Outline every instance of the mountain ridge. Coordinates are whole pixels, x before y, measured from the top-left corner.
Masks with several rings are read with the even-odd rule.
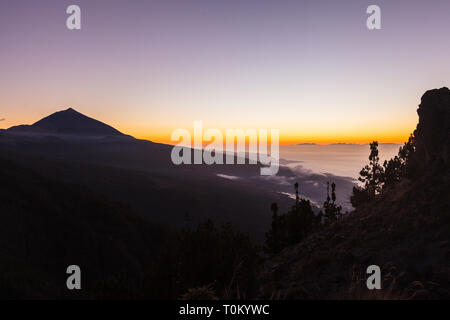
[[[91,136],[127,136],[111,126],[83,114],[70,107],[64,110],[58,111],[50,115],[45,117],[31,125],[20,125],[11,127],[3,131],[11,134],[38,135],[42,134],[47,135],[68,135]]]

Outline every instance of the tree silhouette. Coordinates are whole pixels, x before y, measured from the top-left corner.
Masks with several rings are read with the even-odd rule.
[[[360,177],[357,179],[364,184],[363,187],[354,187],[350,201],[355,208],[366,202],[373,198],[384,190],[388,189],[396,184],[404,177],[411,176],[414,174],[417,164],[414,155],[416,151],[416,140],[414,135],[411,135],[406,143],[401,147],[399,149],[398,155],[391,159],[384,161],[383,166],[380,166],[378,152],[378,142],[374,141],[370,146],[369,164],[364,167],[360,172]]]
[[[272,220],[271,227],[267,233],[264,246],[264,251],[268,254],[274,254],[279,252],[286,247],[298,243],[314,230],[317,225],[317,218],[314,214],[309,200],[300,198],[299,193],[299,184],[295,183],[294,187],[296,195],[295,203],[287,213],[280,215],[277,214],[278,207],[275,202],[271,205],[272,215]]]
[[[172,299],[185,298],[193,295],[207,292],[206,288],[210,288],[220,297],[235,298],[238,292],[242,296],[249,295],[253,288],[259,248],[252,241],[248,235],[237,231],[230,223],[218,225],[211,220],[207,220],[192,228],[184,228],[178,232],[152,271],[150,269],[144,281],[145,297],[164,297]]]
[[[273,202],[271,206],[271,211],[273,212],[272,217],[271,228],[266,234],[266,238],[264,248],[265,252],[275,253],[280,251],[284,246],[282,234],[280,232],[282,229],[282,218],[277,214],[278,210],[277,203]]]
[[[326,212],[327,223],[331,223],[337,220],[340,216],[342,207],[337,205],[336,202],[336,193],[335,195],[336,184],[333,182],[331,185],[331,190],[332,188],[331,195],[332,201],[329,205]]]
[[[370,198],[369,194],[365,188],[363,188],[355,186],[354,188],[353,186],[352,194],[350,198],[350,201],[352,205],[354,208],[358,208],[361,205],[369,201],[371,199]]]
[[[414,135],[411,135],[406,143],[401,147],[399,149],[398,155],[388,161],[384,161],[384,170],[385,174],[384,179],[384,189],[394,185],[400,181],[404,177],[412,174],[414,166],[413,154],[415,153],[415,139]]]
[[[375,141],[370,144],[369,164],[364,167],[360,172],[360,176],[358,180],[365,184],[364,186],[368,193],[369,197],[373,198],[375,195],[380,193],[382,185],[384,178],[384,167],[380,164],[379,159],[378,143],[379,142]]]
[[[378,141],[373,141],[370,145],[369,164],[363,167],[360,172],[360,176],[358,180],[363,183],[363,187],[353,187],[353,192],[350,200],[352,204],[355,208],[373,198],[382,191],[382,185],[385,179],[384,167],[380,164],[378,146]]]
[[[336,202],[336,193],[335,195],[336,184],[333,182],[331,185],[331,198],[330,195],[330,184],[331,183],[327,182],[327,196],[326,200],[323,205],[323,206],[325,213],[321,212],[320,210],[318,217],[321,224],[323,219],[324,219],[323,224],[328,225],[336,221],[341,214],[342,207],[337,205]]]

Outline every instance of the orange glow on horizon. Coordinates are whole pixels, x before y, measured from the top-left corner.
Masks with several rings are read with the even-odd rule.
[[[414,131],[417,121],[416,119],[412,118],[392,129],[391,124],[386,124],[375,129],[370,127],[364,128],[363,126],[351,128],[345,128],[337,127],[321,131],[320,125],[316,127],[312,124],[310,128],[304,128],[303,130],[293,127],[282,128],[279,132],[280,136],[279,145],[311,144],[324,145],[337,143],[360,144],[367,144],[375,140],[381,143],[394,143],[401,144],[407,141],[410,134]],[[139,139],[149,140],[153,142],[174,145],[178,143],[171,140],[171,134],[174,128],[171,127],[176,124],[170,123],[164,123],[158,119],[153,125],[145,125],[141,123],[135,123],[133,120],[124,122],[114,117],[109,117],[105,114],[86,114],[89,116],[110,125],[125,134],[127,134]],[[28,109],[7,118],[0,122],[0,127],[5,129],[20,124],[32,124],[47,114],[51,114],[53,110],[48,110],[27,114]],[[193,137],[193,127],[188,125],[186,128]],[[220,130],[225,134],[225,128],[217,128]],[[203,130],[211,127],[205,124]],[[183,127],[182,123],[177,123],[178,127]],[[249,128],[242,127],[245,130]],[[205,145],[209,143],[204,141]],[[229,128],[236,128],[232,126]]]
[[[339,143],[358,144],[367,144],[373,141],[377,141],[380,143],[391,143],[402,144],[407,141],[409,137],[413,132],[417,123],[417,119],[411,118],[393,127],[393,124],[389,123],[380,124],[376,127],[362,125],[356,126],[338,126],[324,130],[322,126],[311,124],[310,127],[300,128],[289,126],[279,126],[279,145],[293,145],[307,143],[313,143],[319,145],[323,145]],[[171,140],[171,134],[173,130],[169,125],[165,124],[164,126],[141,127],[137,128],[133,126],[134,130],[124,127],[122,131],[140,139],[150,140],[154,142],[174,145],[178,143]],[[193,130],[192,125],[186,127],[193,138]],[[226,129],[217,127],[223,133],[224,139]],[[212,127],[204,125],[204,130]],[[241,128],[245,131],[248,127],[242,126]],[[240,128],[232,126],[228,128]],[[254,125],[253,128],[259,128]],[[261,128],[265,128],[264,124]]]
[[[283,136],[280,135],[280,139],[279,144],[284,146],[288,145],[305,144],[309,143],[319,145],[326,145],[338,143],[357,144],[367,144],[374,141],[378,141],[380,143],[389,143],[402,144],[408,140],[410,133],[405,133],[403,134],[392,135],[386,134],[373,136],[365,135],[358,137],[327,137],[313,138],[313,137],[306,139],[301,137]],[[160,134],[156,135],[136,134],[138,135],[132,135],[138,139],[149,140],[153,142],[171,145],[177,144],[177,142],[171,140],[169,135]]]

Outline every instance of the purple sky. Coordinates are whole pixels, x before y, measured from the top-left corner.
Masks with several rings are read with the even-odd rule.
[[[450,1],[229,1],[141,1],[137,0],[35,1],[0,1],[1,58],[0,63],[0,116],[2,128],[21,123],[31,123],[48,114],[68,106],[110,124],[127,133],[160,141],[167,141],[171,131],[179,127],[192,128],[193,120],[203,120],[205,127],[230,128],[279,128],[282,140],[286,142],[321,142],[381,140],[399,142],[412,131],[417,121],[415,108],[425,90],[448,85],[450,70]],[[78,4],[82,11],[82,31],[68,31],[65,25],[67,15],[65,11],[69,4]],[[366,27],[366,9],[369,4],[378,4],[382,11],[382,30],[369,31]]]

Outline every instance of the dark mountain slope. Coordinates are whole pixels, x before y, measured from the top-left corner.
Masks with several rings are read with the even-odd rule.
[[[449,285],[450,281],[450,207],[449,176],[445,179],[421,179],[415,182],[405,180],[391,193],[384,195],[321,232],[313,235],[298,246],[286,249],[282,253],[266,262],[260,271],[260,280],[262,296],[286,299],[353,298],[381,298],[440,297],[448,297],[450,293]],[[366,287],[366,268],[373,264],[380,265],[384,281],[381,292],[370,292]]]
[[[278,255],[267,260],[260,270],[259,277],[261,296],[267,297],[303,299],[332,298],[388,298],[395,299],[418,298],[448,298],[450,294],[450,178],[448,147],[450,143],[450,90],[446,88],[426,92],[418,109],[419,123],[416,132],[416,151],[411,159],[415,166],[415,174],[409,178],[405,178],[391,189],[372,200],[324,230],[314,234],[298,245],[284,250]],[[383,280],[381,290],[369,291],[366,286],[366,268],[373,264],[380,266]]]
[[[260,177],[260,165],[174,165],[171,160],[172,146],[150,142],[123,135],[113,135],[117,130],[85,116],[71,109],[54,113],[31,126],[22,126],[0,131],[0,154],[13,162],[32,169],[45,177],[69,183],[81,185],[131,206],[138,212],[152,221],[157,221],[175,227],[184,225],[186,212],[197,222],[208,216],[218,222],[229,221],[261,241],[270,221],[270,204],[276,200],[282,209],[287,209],[290,204],[290,199],[285,193],[292,193],[291,186],[295,181],[299,181],[302,194],[320,203],[325,197],[326,181],[333,179],[338,185],[339,199],[346,200],[354,183],[347,178],[297,172],[281,166],[277,176],[269,177]],[[222,176],[235,177],[238,179],[227,179]],[[298,179],[300,175],[305,179]],[[100,132],[104,135],[95,135]]]
[[[258,186],[254,182],[238,181],[232,181],[218,177],[214,174],[198,169],[192,171],[174,167],[171,171],[163,168],[158,172],[150,166],[149,170],[94,163],[80,160],[58,159],[42,156],[34,156],[20,152],[16,153],[10,149],[0,147],[0,152],[13,162],[32,169],[45,177],[90,188],[95,192],[120,201],[129,206],[142,216],[174,228],[184,227],[186,212],[193,219],[193,223],[199,222],[206,218],[210,218],[218,222],[231,222],[245,232],[250,232],[256,239],[262,239],[270,220],[268,212],[271,202],[276,201],[289,203],[290,199],[286,196]],[[90,152],[85,150],[86,154]]]
[[[133,213],[129,208],[107,198],[91,192],[85,188],[57,182],[43,177],[32,171],[0,158],[0,297],[11,299],[18,298],[94,297],[101,292],[101,288],[112,279],[125,277],[130,287],[139,282],[143,275],[154,263],[167,238],[167,232]],[[80,265],[82,272],[82,291],[72,292],[66,289],[66,267],[73,264]]]
[[[271,201],[288,202],[288,197],[273,191],[267,184],[263,188],[258,181],[242,179],[238,181],[231,181],[217,176],[218,173],[234,176],[259,178],[259,166],[249,165],[224,166],[188,165],[174,166],[170,157],[172,146],[155,143],[123,135],[113,128],[79,113],[70,108],[53,114],[29,126],[20,126],[0,131],[0,154],[15,163],[38,172],[42,177],[87,187],[100,194],[116,199],[128,205],[143,216],[175,228],[185,225],[185,216],[187,212],[196,223],[207,217],[223,222],[230,221],[261,240],[271,216],[266,213]]]

